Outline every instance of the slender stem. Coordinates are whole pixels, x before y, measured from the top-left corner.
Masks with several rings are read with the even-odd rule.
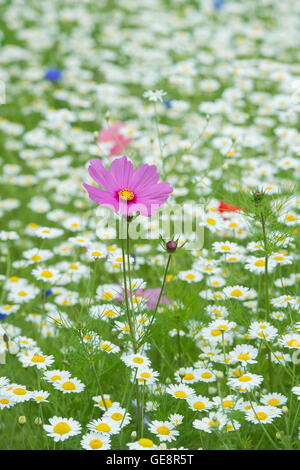
[[[179,367],[181,367],[181,364],[182,360],[181,362],[182,356],[181,358],[182,353],[181,348],[180,329],[178,327],[177,330],[177,341],[178,353],[178,357]]]
[[[263,235],[264,246],[265,260],[265,296],[266,316],[266,320],[269,321],[270,317],[270,312],[269,289],[269,283],[268,260],[268,248],[266,230],[266,222],[264,213],[262,210],[261,215],[261,219]],[[273,374],[271,357],[271,353],[269,348],[267,353],[268,357],[268,367],[269,373],[270,391],[273,392]]]
[[[122,237],[121,241],[122,247],[122,262],[123,270],[122,268],[123,277],[124,289],[124,293],[126,308],[126,312],[128,323],[129,323],[130,333],[132,340],[133,344],[135,344],[135,339],[134,332],[131,319],[131,315],[130,310],[128,298],[128,291],[127,286],[126,271],[125,252],[124,241]]]
[[[140,439],[141,427],[141,417],[140,398],[140,393],[138,380],[136,378],[136,396],[137,414],[137,436],[138,440]]]
[[[106,411],[108,410],[108,409],[104,396],[103,390],[100,382],[98,376],[93,360],[91,360],[90,355],[85,346],[82,336],[80,334],[80,340],[84,351],[87,358],[92,371],[96,380],[100,395],[104,406]]]
[[[171,259],[172,254],[169,254],[167,262],[165,269],[163,280],[160,292],[155,309],[153,315],[145,332],[140,341],[139,340],[138,348],[143,344],[144,340],[148,334],[150,330],[156,315],[164,289],[166,281],[166,278],[168,271]]]

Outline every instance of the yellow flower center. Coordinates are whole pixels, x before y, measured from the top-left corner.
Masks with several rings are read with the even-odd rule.
[[[116,412],[117,413],[113,413],[111,416],[112,419],[116,421],[120,421],[123,417],[124,416],[120,413]]]
[[[119,191],[118,196],[119,194],[119,199],[121,199],[125,201],[130,201],[134,199],[134,195],[133,192],[127,189],[122,189],[124,190]]]
[[[223,407],[225,408],[229,408],[233,406],[234,404],[232,400],[224,400],[222,404]]]
[[[249,356],[249,352],[245,353],[240,353],[238,357],[239,361],[240,360],[248,361],[250,357]]]
[[[74,390],[76,388],[73,382],[69,381],[65,381],[67,382],[63,383],[62,388],[65,390]]]
[[[38,354],[36,354],[32,357],[31,362],[40,363],[44,362],[45,360],[46,359],[42,356]]]
[[[186,373],[184,377],[183,378],[183,379],[189,381],[187,380],[192,380],[194,379],[194,375],[191,373]]]
[[[255,414],[255,418],[258,420],[264,420],[266,419],[268,415],[264,412],[259,412]]]
[[[190,273],[191,274],[187,274],[186,277],[186,278],[191,280],[195,278],[195,275],[194,275]]]
[[[200,410],[205,409],[206,407],[204,403],[200,401],[198,401],[194,403],[193,406],[195,409]]]
[[[180,398],[186,398],[187,396],[187,394],[183,391],[179,390],[174,393],[175,397]]]
[[[41,260],[41,256],[37,254],[36,254],[32,256],[31,259],[33,261],[37,261]]]
[[[111,429],[109,425],[105,423],[102,423],[98,424],[96,428],[98,432],[99,431],[104,432],[109,432]]]
[[[107,399],[104,399],[105,402],[107,407],[108,407],[108,408],[112,406],[112,404],[111,400],[106,398]],[[103,400],[101,400],[99,402],[99,406],[104,406]]]
[[[164,426],[161,426],[157,428],[157,432],[161,435],[169,435],[170,433],[170,431],[168,427]]]
[[[71,428],[67,423],[63,422],[58,422],[54,427],[54,432],[61,435],[65,434],[71,431]]]
[[[11,282],[18,282],[19,278],[17,276],[13,276],[9,279],[10,281]]]
[[[247,382],[252,380],[251,377],[247,376],[241,376],[238,380],[242,382]]]
[[[26,390],[25,390],[21,388],[17,388],[13,390],[13,393],[17,395],[24,395],[26,394]]]
[[[153,447],[153,441],[150,439],[144,438],[140,438],[142,439],[139,439],[138,443],[143,447]]]
[[[102,296],[103,298],[109,300],[107,299],[112,299],[113,295],[113,294],[109,292],[104,292]]]
[[[51,377],[51,380],[54,381],[61,380],[61,376],[57,375],[55,375]]]
[[[215,219],[211,218],[207,218],[207,223],[211,225],[215,225],[216,223]]]
[[[69,267],[69,268],[74,270],[78,270],[78,266],[75,264],[71,264]]]
[[[41,401],[45,398],[42,396],[37,396],[35,397],[36,401]]]
[[[243,295],[241,290],[239,289],[235,289],[231,292],[231,296],[235,297],[239,297]]]
[[[9,400],[4,398],[5,399],[1,399],[0,402],[0,404],[3,404],[4,405],[9,403]]]
[[[272,406],[276,406],[280,404],[280,402],[277,398],[273,398],[269,400],[268,403],[268,404]]]
[[[151,377],[151,374],[146,372],[144,372],[140,374],[140,378],[141,377],[146,379]]]
[[[204,372],[201,376],[202,378],[207,379],[211,378],[212,376],[213,375],[209,372]]]
[[[287,345],[291,347],[299,348],[300,346],[300,341],[297,339],[292,339],[288,341]]]
[[[92,439],[89,444],[92,449],[100,449],[103,445],[102,441],[99,439]]]
[[[100,347],[100,349],[108,351],[111,351],[112,349],[110,345],[108,344],[102,344]]]
[[[213,421],[215,420],[211,420],[208,424],[209,426],[213,426],[218,425],[220,424],[219,420]]]
[[[104,315],[109,317],[113,317],[117,314],[111,310],[106,310],[104,313]]]
[[[142,364],[144,362],[143,358],[139,357],[135,357],[134,359],[133,357],[133,362],[135,363]]]
[[[18,291],[18,295],[22,297],[26,296],[28,294],[24,291],[20,291],[19,293]]]
[[[102,255],[102,253],[97,251],[94,251],[90,254],[92,254],[92,256],[98,257]]]
[[[265,266],[265,261],[260,259],[258,260],[254,263],[256,265],[254,266],[261,267]]]
[[[213,329],[215,330],[211,330],[211,335],[215,337],[216,336],[218,336],[222,334],[222,332],[218,329]]]

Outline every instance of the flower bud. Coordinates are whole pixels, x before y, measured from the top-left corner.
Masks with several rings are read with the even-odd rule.
[[[137,435],[136,431],[132,431],[131,436],[132,439],[136,439]]]
[[[10,343],[8,349],[10,354],[15,355],[19,352],[19,348],[17,344],[15,343]]]
[[[166,248],[168,252],[175,252],[175,251],[177,248],[177,242],[175,241],[168,241],[166,244]]]
[[[42,419],[40,417],[36,417],[34,420],[34,423],[37,425],[41,425],[42,423]]]
[[[224,378],[224,373],[221,371],[217,371],[216,375],[217,379],[221,379],[220,380]]]
[[[24,416],[19,416],[18,422],[20,423],[18,424],[22,424],[22,425],[26,423],[26,417]]]
[[[164,443],[162,443],[159,445],[159,449],[162,450],[166,450],[167,448],[166,444]]]
[[[288,414],[288,407],[287,406],[283,406],[282,408],[282,412],[286,414],[287,412]]]

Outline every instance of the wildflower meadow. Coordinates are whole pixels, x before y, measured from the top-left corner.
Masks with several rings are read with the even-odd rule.
[[[300,450],[300,79],[300,1],[294,0],[0,0],[0,450],[51,450],[148,451],[178,453],[185,459],[188,451]]]

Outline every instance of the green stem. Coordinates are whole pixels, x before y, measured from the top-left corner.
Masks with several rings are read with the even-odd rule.
[[[165,269],[162,285],[155,309],[153,315],[145,332],[138,344],[138,348],[142,345],[150,330],[156,315],[161,298],[162,297],[166,281],[166,278],[168,271],[171,259],[172,254],[169,254],[167,262]]]
[[[266,230],[266,222],[264,214],[262,210],[261,215],[261,219],[263,235],[264,248],[265,258],[265,272],[264,276],[265,278],[265,297],[266,315],[266,319],[269,323],[270,315],[270,311],[269,288],[269,282],[268,261],[269,257],[268,256],[268,248]],[[269,375],[270,391],[273,392],[273,374],[271,357],[271,353],[268,348],[268,365]]]

